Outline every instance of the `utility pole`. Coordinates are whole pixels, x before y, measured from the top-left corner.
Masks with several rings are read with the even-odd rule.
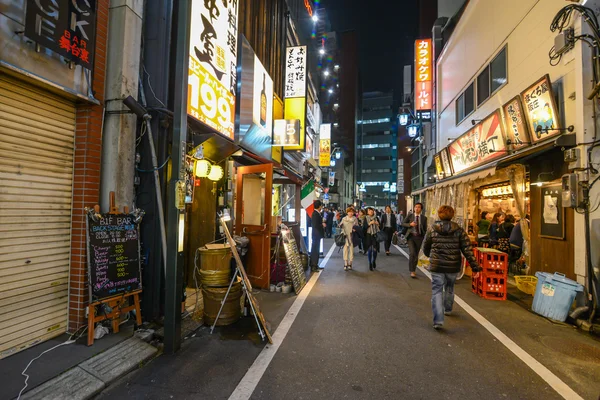
[[[187,134],[187,98],[188,76],[188,57],[190,29],[191,0],[175,0],[176,29],[175,50],[175,65],[172,83],[173,90],[172,105],[174,114],[173,123],[173,135],[171,155],[172,163],[171,174],[169,178],[167,196],[167,263],[165,287],[165,337],[164,344],[166,353],[173,354],[179,350],[181,343],[181,311],[183,276],[183,267],[180,252],[179,240],[181,240],[179,230],[180,219],[184,215],[177,205],[177,192],[180,182],[185,179],[183,166],[185,161]]]

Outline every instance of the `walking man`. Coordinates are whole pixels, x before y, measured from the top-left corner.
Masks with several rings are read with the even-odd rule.
[[[442,328],[444,321],[444,315],[451,315],[454,301],[454,287],[457,276],[461,269],[462,258],[461,253],[465,256],[474,273],[478,272],[480,268],[474,256],[469,238],[464,230],[456,223],[451,221],[456,211],[450,206],[444,205],[437,210],[439,219],[427,233],[423,246],[424,254],[430,258],[430,270],[432,278],[432,298],[433,326],[436,330]]]
[[[390,256],[390,250],[392,239],[393,234],[396,230],[397,226],[396,216],[392,211],[390,206],[386,206],[385,211],[381,219],[381,224],[385,233],[386,233],[385,248],[386,256]]]
[[[419,252],[427,229],[427,216],[422,215],[423,203],[416,203],[414,207],[414,213],[409,214],[405,219],[402,225],[403,227],[408,228],[406,236],[409,249],[409,267],[411,278],[416,278],[416,270]]]
[[[324,237],[325,231],[324,231],[326,224],[323,220],[321,212],[322,207],[322,203],[319,199],[314,202],[314,210],[311,217],[312,235],[312,244],[310,256],[310,260],[311,270],[314,272],[318,272],[320,268],[319,265],[319,261],[320,247],[321,241]]]

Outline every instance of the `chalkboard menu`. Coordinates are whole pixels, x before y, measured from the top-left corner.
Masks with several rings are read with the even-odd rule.
[[[139,228],[132,215],[124,214],[107,214],[97,218],[93,218],[88,215],[88,271],[90,286],[90,302],[92,302],[142,289],[140,260]]]
[[[291,229],[285,230],[282,229],[281,233],[288,266],[288,271],[291,275],[295,293],[298,295],[306,284],[306,277],[300,257],[294,235]]]

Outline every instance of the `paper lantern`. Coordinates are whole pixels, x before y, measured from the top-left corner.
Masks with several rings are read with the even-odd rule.
[[[223,168],[217,165],[213,165],[210,170],[210,172],[208,176],[209,179],[213,181],[219,181],[224,175],[224,173]]]
[[[196,160],[195,171],[195,176],[199,178],[201,178],[208,177],[211,170],[211,165],[209,161],[202,159],[197,161]]]

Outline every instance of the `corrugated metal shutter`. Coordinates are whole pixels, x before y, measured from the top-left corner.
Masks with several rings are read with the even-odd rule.
[[[0,359],[33,345],[64,333],[67,327],[69,262],[70,258],[70,223],[71,219],[75,113],[74,104],[51,93],[0,74]]]

